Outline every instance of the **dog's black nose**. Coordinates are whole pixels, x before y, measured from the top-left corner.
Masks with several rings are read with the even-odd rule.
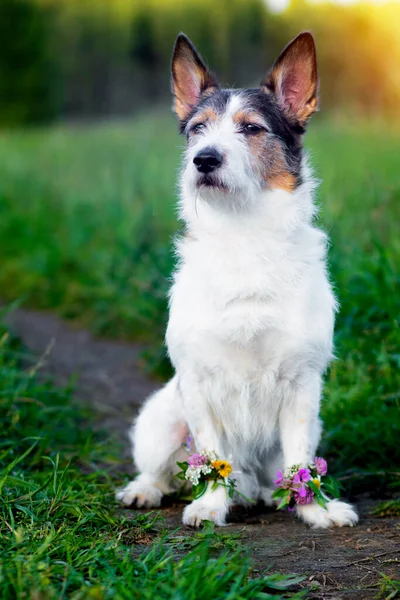
[[[205,148],[198,153],[194,158],[193,161],[198,171],[206,174],[211,172],[215,170],[221,166],[223,157],[220,152],[214,148]]]

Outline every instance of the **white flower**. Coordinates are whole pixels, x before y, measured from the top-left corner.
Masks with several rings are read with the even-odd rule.
[[[217,456],[215,452],[214,451],[204,450],[202,452],[203,456],[204,455],[208,458],[210,462],[215,462],[213,461],[217,460]]]
[[[201,468],[193,467],[189,467],[186,471],[185,477],[188,481],[189,479],[193,485],[198,485],[200,476],[201,474]]]
[[[193,485],[197,486],[202,476],[202,475],[206,476],[212,471],[212,467],[211,463],[217,460],[217,454],[213,451],[204,450],[200,453],[207,458],[207,463],[203,465],[195,466],[189,466],[186,471],[185,476],[186,480],[189,480]]]
[[[206,475],[212,471],[212,467],[208,465],[203,465],[205,466],[200,467],[201,472],[205,475]]]

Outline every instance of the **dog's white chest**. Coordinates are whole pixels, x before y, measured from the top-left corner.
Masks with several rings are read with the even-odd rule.
[[[228,379],[230,384],[237,386],[256,385],[266,377],[290,376],[288,370],[306,355],[312,354],[315,348],[324,348],[321,364],[325,362],[330,354],[333,323],[333,299],[323,266],[314,247],[318,245],[318,229],[309,231],[309,250],[302,246],[302,235],[296,243],[272,239],[253,239],[248,235],[235,240],[234,244],[228,239],[183,242],[180,249],[183,258],[171,291],[170,316],[167,334],[167,345],[175,369],[201,369]]]
[[[274,327],[281,327],[291,312],[291,303],[295,304],[293,289],[301,273],[302,265],[295,265],[287,261],[276,264],[273,257],[263,256],[259,253],[241,252],[240,247],[225,250],[220,243],[210,247],[197,241],[185,250],[185,261],[176,275],[171,295],[170,325],[174,328],[187,327],[191,331],[213,333],[221,341],[236,341],[244,344],[256,334]]]

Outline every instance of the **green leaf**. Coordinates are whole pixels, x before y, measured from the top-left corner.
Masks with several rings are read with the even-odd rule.
[[[206,491],[208,483],[207,480],[200,480],[199,484],[195,486],[193,486],[193,495],[194,499],[197,499],[203,496]]]
[[[176,463],[178,467],[182,469],[184,471],[186,471],[189,465],[187,461],[183,462],[178,462]]]
[[[327,493],[331,494],[334,498],[339,498],[340,496],[340,489],[343,489],[342,485],[335,478],[331,476],[328,476],[323,479],[323,484]]]
[[[33,445],[32,445],[21,455],[16,457],[4,470],[4,474],[0,480],[0,495],[2,492],[3,487],[8,475],[14,467],[30,454],[37,444],[39,442],[35,441]]]
[[[281,498],[287,495],[288,491],[287,489],[281,488],[277,488],[272,494],[272,498]]]
[[[211,487],[211,491],[215,491],[217,489],[218,485],[219,485],[217,480],[214,480],[212,485]]]
[[[210,535],[214,534],[215,527],[215,523],[209,520],[204,520],[203,522],[202,520],[203,530],[203,535]]]
[[[285,498],[283,498],[277,508],[279,510],[284,508],[289,505],[290,499],[290,493],[291,492],[287,493]]]
[[[317,504],[321,506],[322,508],[326,509],[326,502],[323,497],[322,495],[318,495],[320,496],[315,496],[315,500]]]

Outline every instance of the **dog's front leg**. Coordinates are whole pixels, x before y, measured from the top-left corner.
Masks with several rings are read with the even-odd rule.
[[[284,470],[289,469],[295,465],[307,466],[314,459],[320,438],[321,428],[319,417],[319,410],[322,382],[320,374],[315,372],[310,372],[295,384],[288,384],[284,391],[280,419],[280,432],[284,463]],[[327,528],[331,526],[354,526],[358,520],[358,515],[350,504],[336,500],[329,500],[324,508],[314,502],[309,504],[297,505],[297,513],[300,518],[313,527]]]
[[[197,374],[186,374],[180,381],[180,387],[185,417],[195,444],[196,452],[200,453],[204,450],[214,451],[219,459],[224,459],[220,427],[211,408],[210,399],[210,392],[213,386],[207,381],[203,382]],[[211,490],[212,482],[210,482],[205,493],[185,508],[183,515],[183,524],[191,526],[200,526],[202,521],[209,520],[220,526],[225,525],[230,503],[226,488],[219,486],[215,489]]]
[[[284,468],[287,469],[295,465],[306,466],[313,460],[320,439],[321,429],[319,418],[319,410],[321,390],[321,376],[317,373],[310,373],[297,382],[285,382],[282,395],[282,403],[280,415],[280,432],[284,463]]]

